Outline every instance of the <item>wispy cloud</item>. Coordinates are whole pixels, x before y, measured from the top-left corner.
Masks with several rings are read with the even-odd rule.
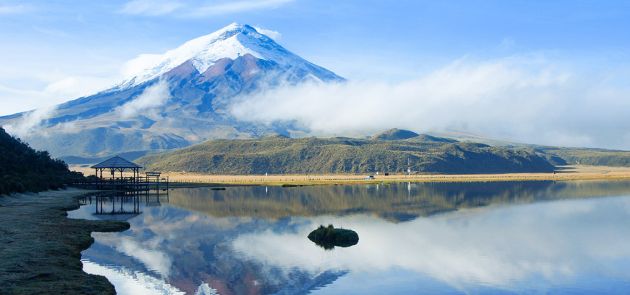
[[[32,10],[32,7],[28,5],[20,4],[0,4],[0,15],[20,14],[28,12]]]
[[[294,1],[295,0],[260,0],[212,1],[188,1],[166,0],[131,0],[122,7],[119,12],[126,14],[152,16],[174,15],[178,17],[203,17],[215,15],[228,14],[254,10],[275,8]]]
[[[578,146],[601,146],[629,148],[630,120],[624,110],[630,109],[629,89],[612,84],[592,73],[587,76],[556,65],[541,58],[514,57],[482,61],[459,60],[418,78],[396,83],[376,82],[352,82],[340,84],[309,84],[276,88],[246,96],[232,106],[232,112],[237,118],[268,124],[278,121],[296,121],[312,130],[314,134],[333,135],[366,135],[389,128],[406,128],[421,132],[451,129],[476,133],[494,137],[532,143]]]
[[[43,123],[55,113],[57,107],[51,106],[49,107],[43,107],[26,113],[18,120],[11,124],[2,126],[2,127],[6,129],[9,134],[15,135],[21,138],[27,137],[35,132],[40,131]],[[45,136],[47,134],[39,132],[41,136]]]
[[[159,82],[147,88],[136,98],[118,108],[117,113],[123,118],[130,118],[142,113],[151,117],[155,117],[157,115],[154,113],[154,109],[162,105],[171,98],[168,82],[164,80],[160,80]]]
[[[31,83],[21,88],[13,86],[9,86],[0,84],[0,100],[2,103],[2,109],[0,114],[6,115],[26,110],[50,106],[61,103],[70,99],[92,94],[112,86],[117,79],[121,79],[117,76],[108,77],[92,76],[86,75],[84,76],[70,76],[60,77],[50,82],[42,81],[36,77],[31,80],[23,79]],[[43,82],[46,83],[42,86],[33,86]]]
[[[275,8],[293,1],[295,0],[243,0],[241,1],[226,1],[213,3],[209,3],[206,5],[192,11],[191,16],[197,16],[201,17],[211,15],[226,14],[252,10],[262,9]]]
[[[185,293],[160,278],[157,278],[152,275],[145,273],[141,271],[128,269],[124,267],[115,267],[108,265],[103,265],[87,260],[83,260],[83,270],[88,273],[107,277],[109,281],[116,286],[116,292],[119,294],[183,294]],[[135,250],[142,251],[147,251],[143,248]],[[135,255],[137,253],[132,251],[131,255]]]
[[[133,0],[128,2],[124,5],[120,11],[121,13],[137,15],[144,15],[153,16],[164,15],[172,13],[186,6],[185,4],[179,1],[167,0]]]
[[[258,32],[267,36],[275,40],[275,41],[279,41],[281,39],[282,35],[280,32],[268,29],[263,28],[256,26],[253,27],[258,31]]]

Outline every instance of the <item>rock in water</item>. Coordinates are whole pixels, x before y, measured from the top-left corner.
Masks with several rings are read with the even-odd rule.
[[[308,235],[309,240],[320,246],[327,250],[332,250],[335,246],[340,247],[349,247],[357,244],[359,240],[358,234],[355,231],[347,229],[338,229],[331,225],[327,227],[320,225],[320,227],[313,231]]]

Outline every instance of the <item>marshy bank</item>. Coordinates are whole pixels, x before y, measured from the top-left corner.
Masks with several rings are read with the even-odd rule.
[[[90,191],[74,189],[57,191],[48,191],[35,194],[18,194],[7,196],[0,196],[0,284],[3,294],[42,294],[52,291],[59,294],[115,294],[114,286],[104,277],[88,274],[82,271],[81,252],[93,243],[92,232],[108,232],[123,231],[129,228],[129,223],[116,221],[93,221],[67,218],[67,211],[79,208],[78,198]]]

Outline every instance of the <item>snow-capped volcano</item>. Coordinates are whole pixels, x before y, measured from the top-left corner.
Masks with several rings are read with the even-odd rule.
[[[287,50],[270,38],[249,25],[231,24],[215,32],[196,38],[162,54],[144,54],[128,62],[125,71],[127,79],[110,89],[58,105],[51,113],[26,112],[0,118],[0,125],[15,133],[36,148],[50,151],[54,156],[63,157],[69,156],[98,157],[127,152],[142,152],[182,147],[211,138],[235,138],[254,137],[272,133],[291,133],[291,126],[260,126],[240,121],[230,115],[229,108],[235,97],[268,88],[286,84],[295,84],[307,81],[338,82],[344,80],[332,72],[309,62]]]
[[[203,73],[219,61],[226,58],[234,60],[248,54],[258,59],[274,62],[281,66],[307,69],[315,71],[315,77],[323,76],[325,78],[338,78],[331,72],[313,64],[290,52],[278,44],[272,39],[260,33],[254,28],[248,25],[233,23],[215,32],[193,39],[174,49],[168,51],[163,54],[145,54],[129,62],[126,74],[128,78],[121,86],[126,87],[140,84],[160,76],[186,62],[190,62],[198,73]]]

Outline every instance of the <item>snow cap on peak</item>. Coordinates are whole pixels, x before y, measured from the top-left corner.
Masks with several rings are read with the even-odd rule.
[[[245,24],[232,23],[210,34],[199,37],[186,42],[180,46],[161,54],[143,54],[127,63],[123,72],[127,79],[116,89],[131,87],[157,78],[171,70],[187,62],[193,65],[199,73],[203,73],[218,61],[227,58],[235,60],[242,56],[250,55],[258,59],[272,61],[282,67],[287,68],[301,68],[307,71],[318,71],[324,76],[328,76],[339,79],[335,74],[313,64],[290,52],[278,44],[271,38],[260,32],[253,27]]]
[[[255,28],[247,24],[242,24],[235,22],[232,23],[216,31],[215,33],[233,32],[234,31],[238,32],[247,31],[253,31],[257,32]]]
[[[123,72],[127,80],[121,86],[129,86],[136,85],[155,78],[184,63],[190,61],[199,72],[203,72],[218,60],[224,58],[234,59],[248,54],[261,59],[274,59],[282,55],[291,54],[268,37],[258,32],[254,27],[244,24],[233,23],[210,34],[199,37],[186,42],[177,48],[168,51],[163,54],[143,54],[127,63]]]

